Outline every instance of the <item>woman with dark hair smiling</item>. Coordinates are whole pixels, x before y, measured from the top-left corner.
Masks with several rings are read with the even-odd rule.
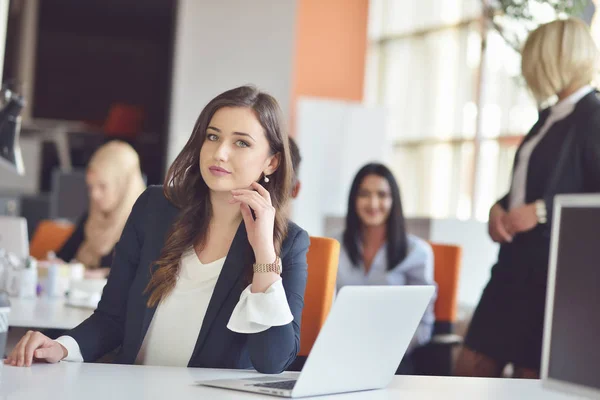
[[[398,184],[390,170],[382,164],[372,163],[361,168],[354,179],[350,192],[345,230],[337,239],[342,243],[337,279],[337,289],[349,285],[435,285],[433,277],[433,254],[431,246],[422,239],[407,234]],[[425,344],[430,340],[434,323],[433,304],[432,300],[409,346],[398,373],[412,373],[410,354],[415,347]]]
[[[29,366],[34,361],[93,361],[119,347],[116,362],[126,364],[223,368],[252,368],[265,373],[280,373],[294,360],[299,349],[300,324],[307,273],[306,255],[309,244],[308,233],[287,220],[284,210],[291,192],[292,172],[288,140],[276,99],[252,87],[244,86],[223,93],[212,100],[201,112],[189,140],[170,168],[163,187],[149,187],[137,200],[117,245],[110,275],[97,309],[91,317],[55,341],[38,332],[28,332],[5,361],[10,366]]]

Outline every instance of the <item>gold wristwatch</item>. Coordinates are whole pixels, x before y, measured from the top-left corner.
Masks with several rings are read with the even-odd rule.
[[[547,223],[547,211],[545,201],[540,199],[535,202],[535,207],[537,219],[539,224],[543,224]]]
[[[253,269],[254,273],[264,273],[273,272],[278,274],[281,275],[282,269],[282,265],[281,260],[279,256],[277,256],[275,262],[267,264],[260,264],[254,263],[253,265]]]

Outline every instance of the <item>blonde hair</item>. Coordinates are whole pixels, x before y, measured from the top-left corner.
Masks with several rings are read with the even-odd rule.
[[[115,180],[125,175],[137,173],[141,176],[139,156],[133,147],[124,141],[116,140],[112,140],[103,145],[96,150],[92,156],[88,164],[87,169],[95,172],[112,180]]]
[[[522,50],[522,73],[528,85],[534,96],[540,103],[561,92],[566,89],[577,89],[593,81],[598,70],[600,54],[587,25],[581,20],[577,18],[569,18],[554,21],[541,25],[529,34]]]
[[[102,258],[112,251],[121,234],[127,219],[136,200],[146,187],[140,168],[139,154],[128,144],[121,141],[111,141],[97,149],[88,165],[88,171],[92,170],[116,183],[114,190],[119,190],[118,201],[114,208],[108,212],[99,208],[95,203],[91,202],[84,228],[84,240],[78,249],[76,255],[77,260],[90,268],[109,267],[105,265],[100,265]]]

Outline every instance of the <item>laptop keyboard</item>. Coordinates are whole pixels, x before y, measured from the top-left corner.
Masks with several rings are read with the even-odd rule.
[[[296,382],[296,380],[290,380],[286,381],[281,381],[266,383],[260,384],[256,384],[253,386],[260,387],[264,387],[278,389],[287,390],[291,390],[293,389]]]

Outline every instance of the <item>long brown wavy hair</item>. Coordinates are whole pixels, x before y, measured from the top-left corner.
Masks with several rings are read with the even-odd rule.
[[[164,195],[172,203],[181,210],[178,217],[168,233],[165,244],[158,259],[151,268],[151,278],[145,290],[150,296],[147,303],[148,307],[156,306],[172,291],[176,283],[180,268],[180,260],[183,253],[192,246],[198,245],[202,247],[205,243],[212,212],[209,189],[201,175],[199,158],[201,148],[206,138],[206,130],[215,112],[224,107],[241,107],[251,109],[263,128],[270,147],[270,155],[279,154],[279,165],[275,172],[269,176],[269,183],[261,182],[270,193],[273,207],[276,209],[273,239],[275,250],[279,255],[282,243],[287,234],[287,216],[284,211],[291,192],[292,171],[287,131],[285,131],[280,108],[276,100],[268,94],[252,86],[242,86],[223,93],[211,100],[199,115],[190,138],[169,169],[164,184]]]

